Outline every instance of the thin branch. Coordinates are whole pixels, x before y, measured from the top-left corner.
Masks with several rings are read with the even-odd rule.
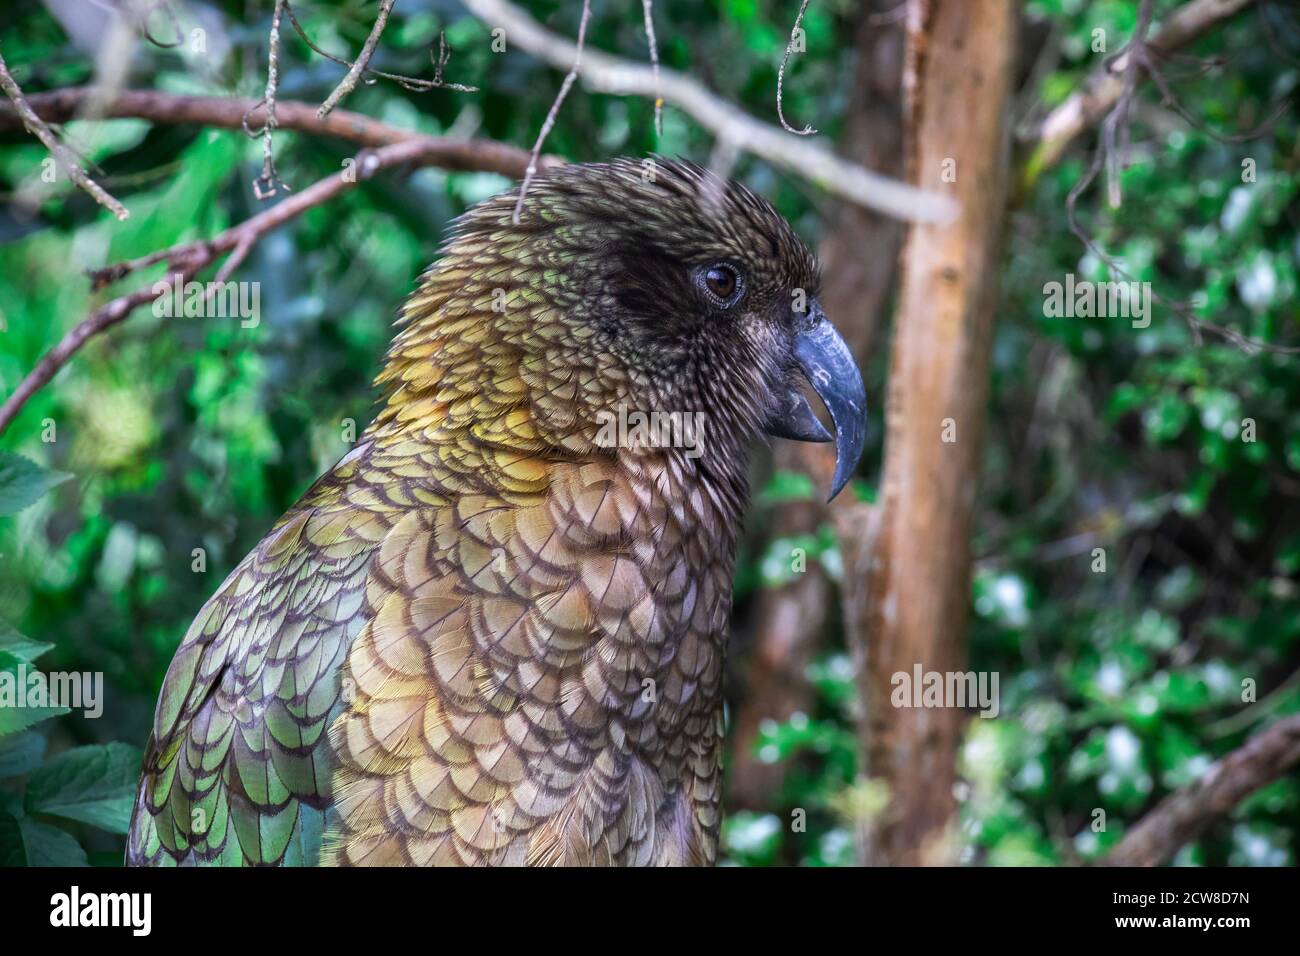
[[[42,143],[68,175],[70,180],[115,215],[119,221],[129,218],[129,212],[122,204],[92,180],[70,150],[58,140],[33,109],[9,71],[2,56],[0,56],[0,87],[9,98],[17,115],[28,132]]]
[[[318,115],[322,118],[334,109],[344,97],[353,91],[372,58],[396,0],[379,0],[379,7],[376,21],[357,58],[339,84],[330,94],[318,110]]]
[[[958,214],[957,204],[950,197],[923,190],[874,172],[839,157],[827,149],[751,117],[690,78],[671,69],[661,68],[657,78],[652,68],[595,50],[585,49],[579,74],[588,88],[609,94],[639,96],[674,103],[716,136],[741,145],[745,151],[812,182],[846,200],[904,221],[949,222]],[[559,69],[569,70],[576,56],[575,44],[543,28],[531,16],[507,0],[463,0],[466,7],[479,18],[506,29],[512,43]]]
[[[513,223],[518,225],[527,192],[536,172],[537,160],[545,140],[555,123],[561,106],[578,75],[587,28],[590,17],[590,0],[584,0],[573,62],[543,123],[530,155],[530,159],[513,213]]]
[[[88,340],[120,322],[136,309],[157,297],[151,286],[115,299],[96,309],[84,320],[67,333],[57,345],[43,356],[35,367],[21,382],[0,407],[0,434],[4,431],[34,393],[50,381],[57,372]],[[183,281],[187,281],[192,275],[182,269]]]
[[[1127,53],[1113,58],[1091,73],[1084,81],[1081,89],[1055,108],[1037,128],[1022,135],[1023,141],[1033,144],[1031,156],[1025,172],[1031,182],[1044,170],[1056,164],[1074,139],[1097,124],[1111,110],[1122,93],[1129,57]],[[1253,0],[1192,0],[1165,17],[1159,30],[1146,42],[1156,54],[1168,54],[1190,43],[1250,4]]]
[[[209,240],[185,243],[92,273],[93,287],[98,288],[148,266],[165,261],[187,281],[229,253],[230,257],[218,273],[218,279],[224,282],[260,238],[311,208],[323,204],[381,170],[407,163],[431,165],[425,137],[415,137],[371,151],[366,149],[357,155],[354,167],[333,174]],[[18,385],[0,407],[0,435],[4,432],[34,393],[47,384],[86,342],[126,319],[134,310],[156,298],[152,284],[118,297],[96,309],[62,338]]]
[[[436,61],[430,48],[430,59],[435,65],[435,75],[433,80],[425,80],[398,74],[393,74],[367,67],[365,73],[393,81],[403,88],[415,92],[425,92],[435,89],[445,89],[461,92],[478,92],[477,87],[460,84],[443,82],[443,71],[450,58],[450,50],[445,43],[445,31],[439,31],[439,51]],[[312,51],[338,64],[351,68],[354,64],[346,59],[332,54],[315,44],[297,19],[291,5],[286,1],[285,12],[298,35]]]
[[[793,26],[790,39],[787,44],[778,74],[777,93],[777,107],[778,117],[781,125],[786,131],[802,136],[813,135],[818,131],[810,125],[806,125],[802,130],[794,129],[787,121],[784,115],[783,102],[783,85],[785,73],[795,40],[801,28],[801,22],[810,0],[802,0],[801,6]]]
[[[1109,205],[1114,209],[1122,205],[1119,171],[1127,166],[1125,161],[1130,138],[1130,130],[1128,118],[1132,103],[1136,94],[1139,71],[1145,59],[1140,52],[1144,50],[1153,12],[1153,0],[1140,0],[1137,19],[1133,35],[1129,43],[1130,52],[1124,68],[1122,92],[1114,108],[1103,123],[1103,152],[1107,158],[1107,184]]]
[[[529,162],[529,152],[494,140],[430,136],[387,124],[358,113],[338,108],[323,120],[316,115],[316,105],[297,101],[278,101],[276,111],[278,129],[336,138],[374,149],[401,142],[418,141],[424,145],[419,162],[451,170],[493,172],[513,178],[521,177]],[[254,99],[174,95],[152,90],[122,90],[103,97],[103,91],[93,87],[71,87],[27,97],[31,109],[47,123],[63,122],[75,116],[84,102],[102,100],[101,118],[137,118],[165,124],[187,124],[238,130],[250,119],[256,120],[264,106]],[[23,127],[22,119],[13,107],[0,100],[0,132]],[[542,167],[563,163],[557,156],[545,155],[540,160]]]
[[[1160,93],[1164,105],[1171,109],[1194,129],[1221,143],[1232,144],[1251,141],[1269,132],[1278,119],[1291,108],[1290,101],[1284,98],[1279,100],[1264,119],[1252,129],[1236,133],[1225,133],[1212,129],[1185,107],[1174,94],[1161,71],[1157,68],[1154,59],[1159,53],[1146,46],[1141,51],[1142,66]],[[1201,63],[1200,75],[1221,65],[1218,61],[1207,59]]]
[[[656,38],[653,19],[653,0],[642,0],[643,6],[643,16],[647,39],[650,62],[656,88],[659,89],[659,63]],[[655,121],[656,136],[663,137],[662,118],[663,97],[657,92],[654,101]]]
[[[1141,819],[1101,861],[1106,866],[1154,866],[1168,861],[1182,846],[1195,839],[1215,820],[1226,814],[1245,797],[1282,776],[1300,761],[1300,715],[1293,715],[1272,725],[1214,764],[1200,779],[1167,797]]]
[[[451,50],[447,43],[444,30],[439,30],[439,51],[436,61],[430,48],[430,58],[436,68],[433,81],[426,81],[384,73],[376,71],[376,75],[394,79],[406,89],[420,91],[431,89],[445,89],[461,92],[478,92],[478,87],[455,83],[446,83],[443,78],[444,70],[450,58]]]
[[[1150,57],[1146,33],[1151,21],[1153,0],[1141,0],[1134,34],[1122,53],[1114,59],[1125,64],[1121,85],[1113,107],[1102,122],[1100,141],[1089,167],[1067,194],[1065,206],[1068,227],[1074,236],[1113,273],[1128,281],[1136,281],[1116,257],[1110,255],[1080,224],[1077,213],[1078,200],[1105,168],[1108,175],[1108,199],[1112,209],[1120,205],[1119,173],[1128,142],[1128,115],[1136,94],[1142,68],[1160,84],[1159,75]],[[1186,322],[1197,346],[1202,343],[1202,333],[1214,334],[1248,352],[1265,350],[1280,354],[1300,354],[1300,346],[1280,346],[1244,335],[1236,330],[1199,318],[1187,303],[1175,301],[1152,291],[1152,300],[1168,307]]]
[[[267,81],[265,93],[262,102],[265,107],[265,119],[261,132],[263,140],[263,171],[253,184],[255,196],[261,201],[274,195],[281,184],[275,169],[273,153],[273,132],[277,126],[276,107],[276,96],[278,84],[278,54],[281,20],[288,0],[276,0],[270,32]],[[243,127],[248,131],[246,122]]]

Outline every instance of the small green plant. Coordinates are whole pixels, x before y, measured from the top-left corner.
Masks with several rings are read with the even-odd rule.
[[[28,639],[0,620],[0,866],[86,866],[90,861],[86,846],[87,832],[95,829],[123,835],[128,827],[141,756],[139,749],[120,743],[76,747],[48,757],[47,721],[70,712],[67,707],[50,705],[32,691],[48,686],[45,675],[35,668],[35,661],[54,646]],[[20,456],[0,452],[0,516],[8,516],[28,506],[69,476],[47,470]]]

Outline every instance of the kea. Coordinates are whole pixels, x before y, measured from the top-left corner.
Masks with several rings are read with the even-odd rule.
[[[810,385],[830,413],[838,445],[832,498],[852,476],[865,442],[865,391],[856,363],[819,306],[817,262],[790,226],[764,199],[693,164],[663,159],[562,166],[535,179],[515,217],[518,191],[489,199],[465,213],[403,309],[381,373],[381,407],[355,446],[288,511],[203,606],[177,650],[160,692],[128,837],[127,863],[139,865],[708,865],[718,856],[724,723],[722,685],[737,541],[748,499],[748,449],[760,435],[829,442],[801,386]]]

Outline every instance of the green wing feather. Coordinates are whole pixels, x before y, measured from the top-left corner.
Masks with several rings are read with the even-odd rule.
[[[316,865],[330,801],[332,763],[326,730],[341,710],[340,665],[365,620],[365,583],[370,560],[389,528],[395,507],[358,477],[358,464],[368,449],[363,445],[320,481],[231,574],[198,615],[173,659],[160,694],[128,839],[128,865]]]

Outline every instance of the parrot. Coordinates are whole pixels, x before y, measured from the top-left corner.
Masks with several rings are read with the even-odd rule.
[[[661,158],[558,165],[537,175],[520,201],[518,187],[481,202],[453,222],[436,258],[403,305],[377,381],[377,412],[349,452],[307,490],[203,605],[175,652],[159,693],[127,837],[127,865],[314,866],[699,866],[715,864],[719,852],[724,721],[722,686],[737,546],[747,505],[750,448],[765,436],[837,443],[832,499],[860,463],[866,427],[866,391],[853,355],[820,306],[817,261],[786,219],[751,189],[686,160]],[[835,435],[817,418],[806,385],[829,411]]]

